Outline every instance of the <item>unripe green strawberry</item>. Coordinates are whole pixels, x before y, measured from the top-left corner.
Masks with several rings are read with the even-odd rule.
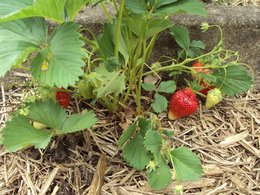
[[[37,129],[45,129],[48,127],[46,125],[35,121],[33,123],[33,127]]]
[[[222,98],[222,93],[220,89],[216,88],[211,90],[210,90],[207,95],[206,100],[206,107],[207,109],[211,108],[216,105],[220,102],[221,102]]]

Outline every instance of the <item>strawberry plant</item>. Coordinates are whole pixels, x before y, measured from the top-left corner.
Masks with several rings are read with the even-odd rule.
[[[2,1],[0,11],[0,77],[4,76],[6,72],[13,68],[26,70],[32,74],[32,80],[35,91],[34,95],[24,101],[19,109],[6,124],[2,131],[2,143],[8,151],[15,151],[31,146],[38,148],[45,148],[53,137],[90,128],[98,121],[93,112],[86,110],[79,114],[68,115],[66,111],[73,97],[84,99],[95,105],[100,105],[109,109],[110,113],[116,113],[129,106],[135,109],[135,122],[124,131],[118,142],[123,154],[124,159],[133,167],[139,170],[146,170],[149,183],[153,189],[163,189],[172,181],[173,173],[178,181],[199,179],[203,172],[200,162],[196,155],[186,148],[172,146],[169,138],[173,135],[172,131],[164,131],[160,120],[151,112],[146,112],[147,107],[143,106],[143,94],[150,93],[154,95],[151,106],[156,114],[166,111],[169,105],[169,118],[174,119],[185,117],[196,112],[198,105],[198,96],[204,99],[207,95],[206,108],[211,108],[221,101],[223,96],[231,96],[238,95],[249,90],[252,84],[252,79],[247,65],[239,62],[239,56],[236,52],[228,50],[223,47],[223,33],[221,28],[216,25],[202,24],[203,33],[210,29],[218,29],[220,33],[219,41],[213,49],[206,53],[202,51],[206,47],[204,43],[198,40],[190,40],[189,33],[185,27],[173,24],[169,19],[170,15],[182,12],[189,14],[207,15],[204,4],[198,0],[125,0],[115,1],[79,0],[75,1],[71,0],[15,0],[11,1]],[[89,29],[82,27],[74,22],[74,18],[82,7],[87,4],[93,6],[101,5],[107,18],[107,23],[103,25],[102,32],[98,37]],[[159,33],[167,29],[180,48],[176,48],[178,57],[166,56],[161,56],[157,62],[152,63],[150,58]],[[152,83],[143,82],[146,76],[166,74],[170,80]],[[187,86],[176,86],[176,76],[180,77],[183,73],[190,74],[194,79],[187,81]],[[116,12],[116,17],[111,16],[106,7],[108,1],[112,4]],[[48,29],[47,19],[57,23],[56,27],[52,30]],[[173,94],[168,105],[167,94]]]

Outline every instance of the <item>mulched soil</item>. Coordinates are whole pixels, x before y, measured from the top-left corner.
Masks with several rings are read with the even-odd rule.
[[[173,183],[164,191],[156,192],[150,189],[145,174],[131,168],[123,161],[121,152],[117,147],[117,141],[123,130],[133,119],[131,112],[121,113],[117,116],[111,116],[106,110],[96,109],[96,113],[99,119],[99,123],[93,127],[92,131],[86,131],[53,139],[47,149],[41,150],[31,148],[14,153],[7,153],[0,145],[0,195],[6,195],[41,195],[46,194],[55,195],[81,195],[88,194],[95,179],[95,174],[105,171],[104,182],[101,193],[105,195],[112,194],[128,195],[149,194],[174,194],[176,182],[173,177]],[[199,181],[183,183],[184,187],[184,194],[256,194],[260,194],[260,93],[256,90],[252,90],[242,96],[231,98],[225,98],[221,104],[210,110],[206,110],[202,105],[196,114],[189,117],[169,122],[165,113],[159,116],[166,129],[175,131],[174,137],[169,141],[174,147],[181,146],[186,146],[195,152],[201,160],[204,168],[204,175]],[[4,123],[10,116],[10,112],[15,109],[29,88],[16,85],[27,82],[28,74],[14,72],[1,81],[0,114],[0,126],[4,127]],[[70,108],[81,112],[81,108],[90,106],[85,102],[74,101]],[[101,155],[106,166],[97,165]]]

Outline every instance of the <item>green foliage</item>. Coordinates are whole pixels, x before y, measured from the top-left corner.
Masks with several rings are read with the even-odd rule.
[[[159,18],[155,18],[150,20],[149,19],[147,29],[145,34],[145,38],[149,38],[156,34],[157,34],[167,29],[173,25],[171,21],[167,19],[163,18],[164,19]]]
[[[71,133],[85,129],[89,128],[94,125],[97,121],[95,115],[91,112],[85,112],[81,114],[74,114],[70,116],[67,115],[64,109],[60,107],[58,103],[55,103],[51,101],[37,101],[29,105],[29,113],[25,116],[17,116],[13,117],[11,121],[7,122],[6,126],[3,130],[3,144],[6,149],[13,152],[26,147],[33,146],[40,148],[45,148],[48,144],[52,136],[62,134]],[[47,127],[51,129],[38,129],[34,128],[30,122],[37,122],[47,126]]]
[[[51,131],[44,129],[37,129],[32,126],[27,118],[23,116],[17,116],[12,119],[12,120],[7,122],[5,129],[4,127],[2,131],[3,131],[2,138],[3,138],[2,143],[8,151],[13,152],[27,147],[34,146],[37,148],[44,148],[47,146],[51,139]]]
[[[65,9],[64,7],[65,11],[65,18],[66,16],[65,20],[68,21],[73,21],[75,18],[77,14],[81,9],[82,7],[90,2],[90,0],[76,0],[78,1],[72,0],[66,0]]]
[[[151,187],[155,190],[160,190],[164,188],[172,182],[172,175],[170,167],[169,167],[165,161],[166,160],[162,160],[160,164],[153,170],[147,173],[149,183]]]
[[[167,109],[168,103],[167,99],[163,96],[158,93],[173,93],[176,89],[176,83],[173,81],[162,81],[158,87],[150,83],[143,83],[142,86],[144,90],[152,92],[153,91],[155,91],[155,93],[154,97],[153,102],[151,105],[153,109],[156,113],[160,113],[165,111]]]
[[[146,135],[145,136],[144,144],[147,150],[151,152],[154,156],[154,158],[157,160],[155,161],[161,162],[161,155],[160,153],[162,145],[162,139],[160,133],[159,133],[156,131],[147,131]]]
[[[118,145],[121,149],[127,141],[132,137],[135,132],[137,127],[136,124],[132,124],[134,125],[130,125],[123,133],[120,137],[118,141]]]
[[[207,16],[207,13],[205,9],[205,4],[199,0],[178,0],[177,2],[171,3],[167,5],[163,6],[156,10],[156,13],[165,14],[170,15],[168,14],[182,13],[182,12],[190,14],[194,14],[203,16]]]
[[[99,66],[96,70],[97,77],[99,77],[101,82],[99,86],[95,89],[94,88],[94,93],[98,94],[97,95],[97,98],[104,97],[110,94],[114,93],[118,95],[119,94],[125,89],[125,75],[121,72],[123,71],[116,71],[110,72],[104,67],[106,66]]]
[[[176,177],[178,181],[197,180],[202,176],[203,172],[203,170],[200,161],[197,156],[188,149],[184,147],[179,147],[181,148],[176,148],[175,150],[171,152],[171,158],[172,158],[176,174]]]
[[[27,7],[32,6],[34,2],[34,0],[22,0],[24,1],[18,0],[11,0],[13,1],[7,0],[2,0],[1,3],[0,10],[0,14],[1,22],[4,19],[6,19],[12,15],[22,10]]]
[[[163,81],[165,82],[161,82],[158,88],[158,92],[167,93],[173,93],[176,89],[176,85],[175,81]]]
[[[89,112],[84,112],[81,114],[75,114],[67,118],[64,122],[61,130],[59,131],[63,134],[67,133],[71,133],[79,131],[90,128],[92,126],[96,124],[97,120],[93,112],[87,111]]]
[[[42,49],[37,55],[32,62],[31,66],[31,70],[34,78],[44,84],[51,86],[55,85],[60,88],[62,87],[67,88],[68,85],[73,85],[83,73],[82,68],[84,66],[84,62],[82,59],[85,53],[82,48],[83,42],[79,40],[79,34],[77,31],[80,26],[72,22],[67,22],[69,23],[64,23],[58,26],[48,39],[47,46]],[[46,65],[46,69],[41,68],[44,63]]]
[[[29,106],[29,113],[26,117],[31,120],[34,121],[44,124],[49,127],[55,129],[62,129],[63,124],[67,117],[66,111],[60,107],[60,105],[51,101],[41,102],[43,101],[37,101]]]
[[[89,2],[89,0],[79,0],[75,1],[71,0],[35,0],[37,1],[31,0],[13,0],[11,1],[7,0],[3,0],[2,2],[1,0],[0,17],[0,22],[4,22],[8,21],[22,18],[37,17],[45,17],[49,19],[55,20],[57,22],[61,23],[67,21],[73,21],[76,15],[82,6]]]
[[[136,14],[146,14],[152,9],[154,14],[157,15],[162,14],[167,15],[176,14],[174,13],[184,12],[190,14],[195,14],[205,16],[208,14],[205,10],[205,6],[201,1],[197,0],[161,0],[155,1],[151,0],[145,1],[147,0],[126,0],[125,5],[126,9]],[[146,3],[149,2],[150,6]]]
[[[31,53],[40,49],[40,45],[45,42],[46,42],[47,38],[47,28],[44,19],[40,18],[30,18],[28,19],[24,19],[13,22],[0,23],[0,77],[4,76],[4,75],[11,67],[15,65],[23,59],[25,58]]]
[[[79,26],[71,22],[62,24],[57,27],[50,37],[48,37],[47,27],[43,18],[29,18],[3,23],[0,24],[0,43],[1,41],[0,50],[1,53],[0,58],[1,63],[0,66],[0,76],[2,76],[13,66],[17,64],[17,62],[21,62],[21,58],[26,58],[31,52],[37,51],[38,53],[31,63],[31,70],[34,78],[42,83],[47,85],[67,88],[68,84],[74,84],[75,82],[83,73],[81,68],[84,64],[82,57],[84,57],[84,51],[82,50],[83,42],[79,40],[79,33],[77,33]],[[43,69],[43,65],[46,67]]]
[[[149,92],[154,91],[156,90],[156,89],[155,85],[151,83],[143,83],[142,86],[143,89],[147,91],[151,91]]]
[[[158,93],[157,92],[154,96],[154,99],[152,105],[151,105],[153,109],[156,113],[160,113],[165,111],[167,108],[168,102],[166,98]]]
[[[226,68],[222,68],[216,69],[214,73],[212,75],[216,77],[216,81],[214,84],[219,88],[220,88],[223,94],[230,96],[238,95],[250,89],[253,83],[252,78],[244,67],[239,64],[228,64]]]
[[[185,56],[194,58],[202,54],[201,49],[205,49],[205,45],[203,42],[194,40],[192,41],[191,41],[189,36],[189,32],[186,27],[176,25],[171,28],[171,33],[175,39],[177,43],[184,51],[186,55],[184,56],[183,57],[184,52],[180,50],[179,53],[179,55],[184,58],[185,58]]]
[[[163,134],[170,138],[173,137],[174,133],[174,131],[167,130],[163,130]]]
[[[103,26],[103,32],[99,37],[97,41],[97,42],[99,46],[99,51],[102,56],[104,59],[114,57],[115,55],[114,50],[115,52],[115,40],[116,42],[115,33],[115,22],[114,24],[108,23]],[[119,44],[119,50],[120,54],[124,57],[125,60],[127,60],[129,56],[127,47],[121,31],[120,30],[119,36],[119,40],[118,38]]]
[[[148,164],[151,159],[151,155],[149,151],[146,148],[144,144],[145,139],[145,135],[147,131],[151,130],[152,126],[151,127],[151,122],[146,120],[142,118],[139,118],[136,123],[130,126],[129,127],[122,135],[119,140],[119,145],[123,150],[123,155],[125,160],[132,166],[138,170],[143,170],[147,164]],[[137,129],[141,129],[138,133]]]
[[[109,59],[108,57],[105,63],[105,68],[110,72],[115,71],[122,67],[122,63],[121,65],[120,63],[116,61],[115,57],[110,57]]]
[[[124,131],[121,137],[120,137],[118,145],[122,148],[124,158],[130,165],[139,170],[146,168],[149,183],[154,190],[159,190],[164,188],[171,183],[172,179],[172,171],[167,163],[172,163],[176,173],[178,181],[199,179],[202,173],[202,170],[199,159],[189,150],[183,147],[175,149],[170,148],[164,135],[165,133],[169,136],[173,136],[172,132],[166,132],[159,129],[159,131],[157,128],[159,121],[151,115],[149,119],[141,118],[137,118],[136,122],[128,127],[128,129]]]
[[[149,119],[139,115],[147,112],[142,109],[142,88],[154,96],[151,107],[157,113],[165,112],[169,103],[162,93],[172,94],[176,89],[176,81],[163,81],[159,84],[143,83],[143,76],[162,71],[174,71],[172,75],[178,75],[184,72],[191,73],[193,69],[189,65],[194,60],[200,59],[201,51],[206,46],[200,41],[190,40],[189,33],[185,27],[174,25],[167,17],[178,12],[206,16],[205,5],[200,0],[129,0],[121,1],[116,5],[116,19],[111,17],[102,3],[101,5],[110,22],[104,25],[101,34],[96,41],[96,37],[92,32],[84,28],[84,32],[89,33],[93,39],[78,33],[80,26],[72,22],[81,7],[90,2],[94,6],[105,1],[101,0],[18,0],[10,1],[2,0],[0,8],[0,76],[2,76],[14,66],[19,67],[26,59],[29,63],[31,72],[39,88],[46,86],[49,90],[39,90],[30,100],[35,103],[30,103],[20,111],[21,115],[14,116],[6,125],[2,132],[2,142],[8,151],[16,151],[25,147],[33,146],[37,148],[43,148],[47,146],[53,136],[80,131],[91,127],[98,121],[92,112],[68,115],[65,109],[61,108],[59,104],[46,99],[54,99],[55,89],[69,87],[70,93],[77,92],[81,97],[102,103],[115,113],[120,106],[128,106],[135,98],[137,120],[125,130],[118,141],[118,145],[122,150],[124,159],[132,166],[138,170],[146,169],[149,183],[153,189],[158,190],[165,188],[171,182],[172,176],[171,166],[175,170],[178,181],[199,179],[203,172],[199,160],[196,155],[186,148],[182,147],[176,149],[170,148],[171,142],[167,139],[173,136],[173,131],[163,130],[160,122],[156,115],[150,113]],[[238,55],[223,48],[223,40],[221,31],[220,43],[211,51],[203,55],[210,69],[216,69],[212,74],[197,73],[199,79],[189,84],[198,91],[202,89],[201,81],[220,87],[225,95],[236,95],[249,89],[252,84],[252,79],[244,67],[235,63],[226,63]],[[150,57],[158,34],[168,28],[180,47],[178,59],[162,56],[150,66]],[[49,32],[45,21],[46,17],[60,23],[54,30]],[[205,23],[202,28],[208,30],[211,26]],[[43,127],[42,129],[35,128],[37,123]],[[38,98],[45,100],[43,101],[34,100]],[[185,58],[183,62],[178,61]],[[147,71],[146,67],[152,69]]]
[[[125,5],[126,9],[132,12],[132,13],[139,14],[143,14],[147,12],[147,5],[145,0],[125,0]]]
[[[138,170],[143,170],[147,164],[148,164],[151,159],[151,157],[149,153],[146,149],[143,142],[144,142],[144,137],[139,133],[138,133],[124,146],[123,150],[123,154],[124,158],[129,164],[131,166],[137,169]]]
[[[157,9],[166,5],[169,5],[178,1],[179,0],[157,0],[157,2],[156,0],[154,4],[153,4],[156,9]]]

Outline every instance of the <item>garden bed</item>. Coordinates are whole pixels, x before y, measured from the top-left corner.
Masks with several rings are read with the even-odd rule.
[[[97,194],[100,189],[102,194],[120,194],[124,195],[131,194],[174,194],[175,186],[180,184],[175,181],[163,191],[154,191],[149,187],[145,173],[136,170],[130,167],[123,161],[122,152],[118,148],[117,141],[122,133],[135,119],[133,112],[134,108],[130,107],[123,112],[111,115],[109,111],[100,107],[93,107],[89,102],[74,98],[68,109],[68,113],[80,113],[86,108],[92,108],[96,114],[99,121],[91,130],[62,136],[54,139],[46,149],[36,149],[32,148],[14,153],[8,153],[0,145],[0,194],[11,194],[15,195],[32,194],[38,195],[49,194],[54,195]],[[186,146],[196,153],[201,160],[204,170],[203,177],[198,181],[182,183],[184,194],[259,194],[260,188],[260,115],[260,99],[259,86],[255,88],[240,96],[232,98],[226,98],[217,106],[209,110],[200,107],[194,115],[173,121],[169,121],[165,112],[158,115],[164,129],[174,132],[174,136],[168,140],[173,147]],[[224,31],[227,36],[225,44],[236,51],[243,42],[242,55],[243,61],[254,65],[255,69],[259,71],[259,59],[256,54],[258,46],[256,41],[259,41],[259,18],[249,17],[242,14],[240,20],[247,22],[237,24],[237,20],[229,23],[229,17],[224,17],[220,26],[225,26]],[[15,110],[24,98],[25,94],[31,91],[28,87],[28,82],[32,78],[27,73],[12,71],[1,81],[0,114],[0,128],[10,117],[10,113]],[[98,31],[102,20],[96,16],[101,13],[93,11],[95,14],[86,19],[84,13],[77,19],[82,25],[91,26]],[[172,43],[163,34],[159,39],[155,53],[165,52],[169,55],[173,55]],[[197,30],[193,25],[201,22],[201,18],[194,19],[187,17],[185,22],[192,30],[192,36],[196,37]],[[234,41],[229,33],[236,25],[236,32],[243,30],[245,37],[236,37],[240,41]],[[146,97],[142,97],[145,110],[149,110],[152,99],[148,92]],[[211,12],[215,17],[209,19],[218,22],[219,8],[211,7]],[[259,8],[250,8],[253,15],[259,13]],[[213,39],[205,35],[204,40],[210,39],[209,45]],[[250,41],[245,41],[246,32]],[[181,18],[172,18],[172,21],[177,21]],[[254,49],[249,46],[256,42]],[[101,180],[104,172],[104,184]],[[220,8],[227,10],[231,8]],[[248,29],[243,29],[248,25]],[[237,42],[237,45],[232,44]]]
[[[102,194],[173,194],[175,182],[164,191],[154,192],[149,188],[145,174],[128,167],[122,159],[121,152],[117,147],[117,141],[126,125],[133,120],[131,112],[120,113],[116,116],[107,117],[107,110],[101,110],[95,109],[100,122],[90,131],[69,135],[53,140],[52,144],[45,150],[28,149],[15,153],[7,153],[1,146],[0,153],[0,194],[40,194],[46,191],[47,194],[71,195],[78,194],[87,194],[94,175],[97,171],[96,166],[101,155],[105,156],[107,161]],[[259,148],[260,130],[260,92],[255,90],[249,92],[242,96],[231,99],[225,99],[219,106],[209,110],[200,110],[193,116],[172,122],[168,120],[166,114],[159,115],[164,127],[175,132],[175,136],[170,140],[173,146],[186,146],[192,149],[201,159],[204,169],[204,175],[199,181],[184,183],[184,194],[258,194],[260,190],[260,152]],[[1,126],[9,117],[9,112],[15,109],[27,88],[15,87],[5,90],[2,82],[1,111]],[[25,81],[27,75],[14,72],[10,76]],[[70,107],[74,110],[82,110],[76,100]],[[86,103],[80,102],[81,107]]]

